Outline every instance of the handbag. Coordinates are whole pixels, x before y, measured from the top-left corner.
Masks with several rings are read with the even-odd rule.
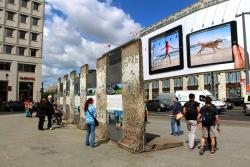
[[[94,120],[95,126],[99,126],[99,121],[88,111],[90,110],[87,110],[91,116]]]
[[[183,117],[184,117],[183,113],[179,112],[181,113],[176,114],[175,118],[177,121],[181,119]]]

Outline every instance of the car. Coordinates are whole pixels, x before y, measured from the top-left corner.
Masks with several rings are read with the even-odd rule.
[[[172,107],[165,104],[159,102],[161,101],[157,100],[148,100],[146,103],[147,110],[149,111],[162,112],[169,111],[171,108]]]
[[[11,101],[7,102],[7,103],[4,108],[6,111],[24,111],[25,109],[24,103],[23,102],[15,101]]]
[[[233,109],[234,106],[233,103],[225,101],[228,111],[229,110]]]
[[[230,97],[226,99],[226,101],[231,103],[235,106],[244,106],[244,97]]]

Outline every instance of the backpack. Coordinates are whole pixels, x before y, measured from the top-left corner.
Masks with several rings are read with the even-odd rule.
[[[194,105],[195,101],[189,101],[191,102],[187,102],[186,105],[186,112],[187,110],[186,115],[186,119],[189,120],[196,120],[198,115],[196,111],[196,107]]]
[[[212,111],[211,106],[204,106],[203,110],[202,111],[202,117],[201,115],[202,119],[202,125],[206,127],[212,126],[213,120],[213,116],[214,118]]]

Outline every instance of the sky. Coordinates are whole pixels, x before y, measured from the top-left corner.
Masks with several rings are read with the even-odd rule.
[[[115,0],[45,0],[45,14],[43,56],[43,68],[42,75],[45,86],[57,82],[57,78],[62,77],[74,70],[79,70],[80,67],[85,64],[89,64],[90,68],[95,69],[96,65],[96,60],[111,49],[116,47],[134,38],[134,35],[144,28],[145,28],[178,11],[196,2],[198,0]]]

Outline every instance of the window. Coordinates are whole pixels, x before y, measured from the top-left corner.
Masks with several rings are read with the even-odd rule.
[[[174,87],[182,87],[183,81],[182,83],[182,78],[175,78],[174,81]]]
[[[14,29],[9,28],[5,28],[6,33],[5,31],[6,35],[6,37],[12,37],[13,35],[13,33]]]
[[[9,5],[10,4],[14,4],[14,0],[8,0]]]
[[[36,55],[37,49],[30,49],[30,56],[35,57],[36,57]]]
[[[34,18],[33,16],[32,21],[32,25],[37,26],[38,24],[38,18]]]
[[[27,6],[28,0],[21,0],[21,6],[26,8]]]
[[[198,81],[196,77],[195,76],[191,76],[190,78],[189,76],[188,82],[188,86],[197,86],[198,85]]]
[[[159,88],[159,82],[157,81],[153,81],[152,84],[152,88],[155,89]]]
[[[226,73],[226,83],[240,83],[240,72],[228,72],[230,73]]]
[[[35,68],[36,66],[35,65],[25,64],[18,64],[18,71],[23,72],[35,72]]]
[[[0,61],[0,70],[10,71],[11,63],[9,62],[4,62]]]
[[[168,79],[164,80],[163,81],[163,88],[170,88],[170,80]]]
[[[20,22],[22,23],[26,23],[27,17],[26,15],[20,15]]]
[[[23,47],[18,47],[18,55],[24,56],[25,52],[25,48]]]
[[[9,45],[4,45],[6,55],[7,54],[11,54],[12,52],[12,50],[13,46]]]
[[[148,83],[144,83],[144,89],[149,89],[149,84]]]
[[[8,11],[7,12],[7,19],[13,21],[14,19],[14,12]]]
[[[33,2],[33,6],[32,9],[38,11],[39,7],[39,3],[35,2]]]
[[[32,39],[30,40],[34,41],[37,41],[37,38],[38,34],[36,33],[31,33],[31,37]]]
[[[19,38],[21,39],[25,39],[26,33],[26,31],[19,31]]]

